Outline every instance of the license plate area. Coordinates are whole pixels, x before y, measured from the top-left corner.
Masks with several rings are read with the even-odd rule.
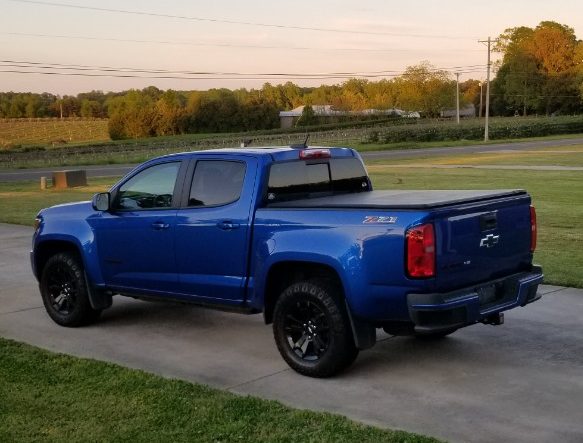
[[[491,304],[496,302],[500,300],[504,297],[504,284],[493,284],[478,288],[477,291],[478,296],[480,305],[483,306]]]
[[[476,289],[479,299],[480,308],[487,308],[507,303],[516,300],[518,293],[518,281],[515,279],[509,279],[507,280],[501,281],[480,287]]]

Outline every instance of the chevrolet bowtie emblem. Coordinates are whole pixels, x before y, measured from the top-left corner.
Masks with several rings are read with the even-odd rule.
[[[489,248],[493,247],[497,244],[498,244],[500,236],[492,234],[488,234],[488,235],[480,240],[480,247],[484,247]]]

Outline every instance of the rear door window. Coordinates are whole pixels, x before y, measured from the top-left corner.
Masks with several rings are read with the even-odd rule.
[[[237,201],[240,197],[242,190],[246,167],[245,163],[234,161],[210,160],[200,160],[196,164],[188,201],[188,207],[194,207],[215,206],[228,204]]]

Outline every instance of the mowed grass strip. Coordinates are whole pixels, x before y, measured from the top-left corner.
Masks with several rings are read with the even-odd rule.
[[[342,416],[293,409],[276,402],[241,396],[199,385],[177,380],[166,379],[140,371],[127,369],[116,365],[52,353],[0,338],[0,441],[32,441],[63,442],[89,441],[258,442],[403,442],[415,443],[438,442],[434,439],[399,431],[385,430],[356,423]]]
[[[376,189],[500,189],[518,188],[525,189],[532,195],[533,203],[537,210],[538,231],[538,245],[534,261],[543,265],[545,276],[545,283],[583,288],[583,274],[580,267],[583,262],[583,233],[580,228],[580,222],[583,218],[583,177],[583,171],[489,170],[404,168],[400,167],[383,166],[377,163],[368,169]]]

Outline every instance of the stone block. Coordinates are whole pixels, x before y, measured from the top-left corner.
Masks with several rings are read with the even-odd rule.
[[[52,179],[53,187],[59,189],[76,187],[83,186],[87,186],[87,179],[85,170],[66,170],[62,171],[54,171]]]

